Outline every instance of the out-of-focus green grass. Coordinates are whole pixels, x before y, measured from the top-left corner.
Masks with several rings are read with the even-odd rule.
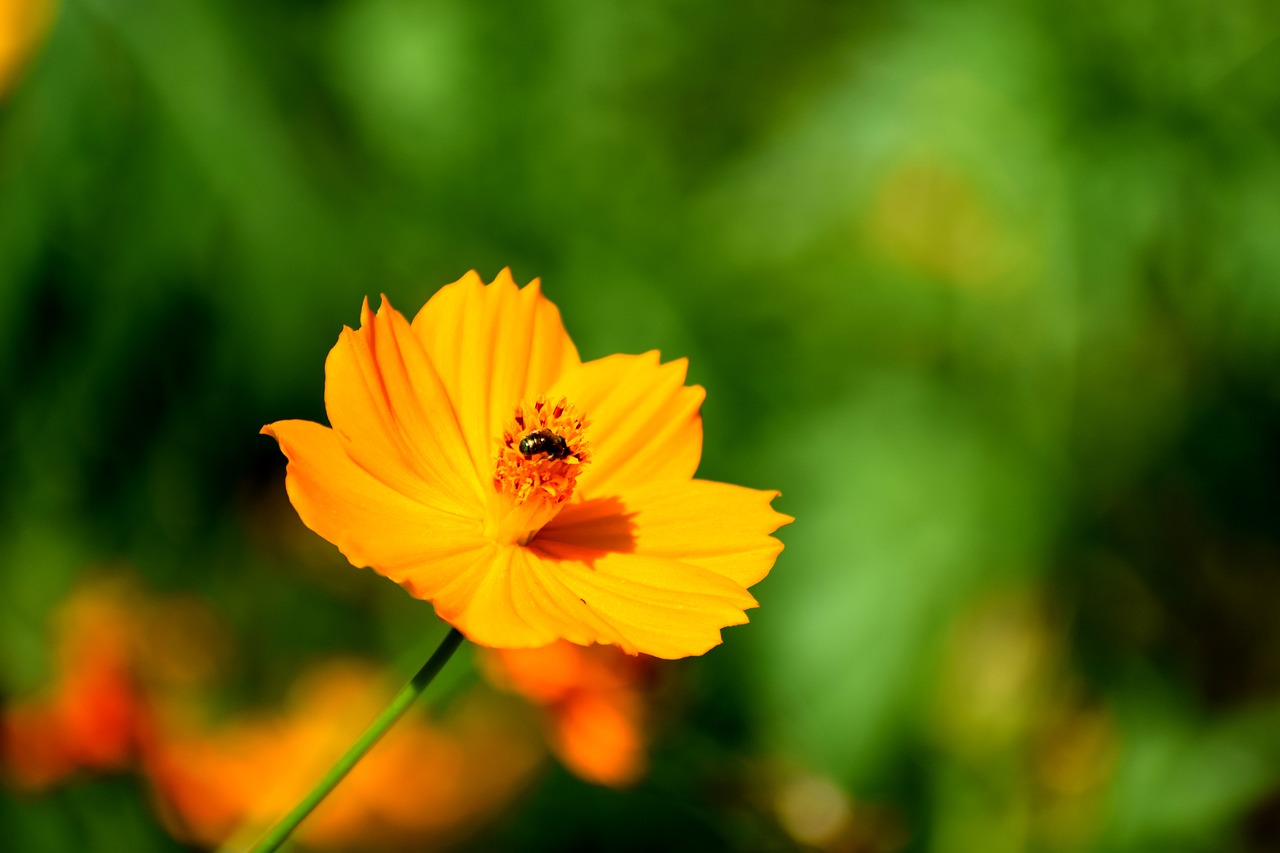
[[[159,590],[193,590],[225,613],[246,654],[228,687],[227,705],[273,702],[305,662],[342,650],[403,663],[431,630],[429,609],[320,544],[310,549],[282,494],[283,459],[258,426],[283,417],[322,419],[323,356],[368,294],[410,310],[469,268],[541,278],[585,357],[652,349],[691,360],[691,379],[708,387],[703,477],[783,490],[777,508],[796,516],[775,572],[755,589],[761,608],[706,658],[673,665],[685,684],[665,711],[649,780],[633,792],[598,791],[555,773],[477,845],[482,849],[782,849],[806,843],[830,850],[1264,850],[1280,844],[1280,500],[1280,11],[1265,2],[1053,2],[517,4],[368,0],[286,3],[63,0],[50,37],[0,109],[0,682],[10,696],[36,690],[51,670],[46,621],[80,576],[124,564]],[[166,850],[135,780],[85,780],[45,798],[0,794],[0,848]]]

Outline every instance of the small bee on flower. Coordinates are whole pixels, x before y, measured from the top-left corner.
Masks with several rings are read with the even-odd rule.
[[[518,446],[520,454],[529,459],[538,454],[545,454],[548,459],[556,460],[563,459],[571,453],[566,441],[562,436],[541,430],[537,430],[530,433],[521,439]]]

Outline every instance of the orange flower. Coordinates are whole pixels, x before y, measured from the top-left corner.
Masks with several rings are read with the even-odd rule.
[[[701,452],[700,386],[685,386],[686,361],[660,364],[657,352],[581,361],[555,306],[542,296],[537,281],[519,290],[506,269],[487,287],[474,272],[437,292],[410,324],[385,301],[376,315],[364,304],[360,330],[345,329],[326,361],[325,405],[332,428],[305,421],[282,421],[264,427],[288,456],[287,491],[304,524],[337,546],[355,566],[368,566],[433,604],[439,616],[481,645],[502,648],[538,647],[562,638],[580,644],[606,643],[668,659],[701,654],[721,641],[721,628],[748,621],[744,611],[758,604],[746,589],[767,575],[782,545],[769,534],[790,520],[769,507],[777,493],[694,479]]]
[[[636,782],[646,770],[646,706],[642,689],[651,674],[652,657],[627,657],[614,648],[601,646],[585,648],[562,642],[541,648],[497,650],[481,659],[485,674],[493,684],[521,694],[543,707],[548,740],[554,753],[566,767],[582,779],[602,785],[623,786]]]
[[[86,586],[65,603],[59,614],[56,679],[46,694],[15,703],[0,713],[0,759],[13,783],[28,789],[44,789],[79,771],[116,772],[130,768],[147,739],[152,711],[135,678],[134,662],[137,640],[134,624],[137,606],[128,585],[105,582]]]
[[[386,701],[377,672],[355,660],[326,663],[298,681],[285,712],[236,718],[230,725],[214,730],[179,720],[167,720],[146,762],[165,824],[178,839],[210,846],[226,843],[238,849],[248,844],[304,794]],[[420,713],[406,718],[369,752],[300,829],[300,840],[310,848],[371,849],[418,849],[426,842],[456,836],[491,818],[532,782],[545,756],[535,732],[495,699],[472,691],[454,702],[444,720],[433,720]]]

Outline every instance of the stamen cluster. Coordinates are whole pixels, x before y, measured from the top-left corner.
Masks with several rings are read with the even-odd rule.
[[[569,499],[575,488],[577,476],[590,457],[589,445],[583,432],[590,423],[563,398],[553,404],[542,394],[533,402],[521,402],[501,437],[494,478],[495,487],[521,505],[533,498],[557,506]],[[535,440],[525,440],[533,435]]]

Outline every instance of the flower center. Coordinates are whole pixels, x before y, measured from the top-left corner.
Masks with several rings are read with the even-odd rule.
[[[589,422],[563,398],[553,403],[543,395],[531,403],[526,401],[518,405],[500,440],[494,476],[495,502],[489,533],[499,542],[525,544],[558,513],[562,505],[572,496],[579,473],[590,458],[589,446],[584,433]]]

